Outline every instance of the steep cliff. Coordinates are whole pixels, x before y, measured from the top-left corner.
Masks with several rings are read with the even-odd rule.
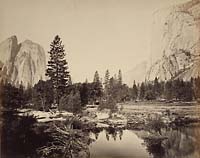
[[[24,42],[18,44],[17,38],[16,36],[12,36],[6,40],[1,43],[0,44],[0,79],[2,80],[6,80],[16,86],[20,86],[18,85],[21,84],[25,87],[32,86],[37,83],[40,79],[45,79],[45,73],[46,65],[45,52],[43,48],[40,45],[33,42],[29,40],[25,40]]]
[[[155,20],[153,25],[152,52],[152,64],[146,76],[146,80],[153,80],[156,76],[161,80],[167,80],[175,78],[180,78],[188,81],[192,77],[197,77],[200,73],[200,68],[198,68],[200,61],[200,0],[192,0],[192,1],[169,8],[165,10],[166,14],[165,18],[160,19],[158,18],[161,11],[156,12],[154,16],[155,16]]]

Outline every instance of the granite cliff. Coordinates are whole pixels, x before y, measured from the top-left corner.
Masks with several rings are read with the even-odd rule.
[[[40,45],[29,40],[25,40],[24,42],[20,43],[19,44],[16,36],[13,36],[0,43],[0,80],[3,81],[7,81],[16,86],[19,86],[21,83],[24,87],[33,86],[41,79],[44,80],[45,78],[46,61],[45,56],[45,52],[43,48]]]

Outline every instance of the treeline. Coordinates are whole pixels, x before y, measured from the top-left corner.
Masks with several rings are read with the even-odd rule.
[[[162,100],[162,99],[166,100],[187,101],[198,100],[200,97],[200,79],[199,77],[197,78],[191,78],[191,80],[189,81],[184,81],[179,79],[166,81],[167,82],[161,81],[159,82],[157,77],[153,82],[143,82],[139,85],[133,84],[132,93],[132,97],[135,101],[136,99],[141,100]]]
[[[109,70],[107,70],[103,82],[100,77],[98,71],[96,71],[94,77],[93,82],[87,82],[81,83],[69,84],[64,91],[64,93],[60,96],[58,109],[65,110],[73,112],[79,112],[85,105],[90,104],[100,104],[100,108],[108,108],[113,109],[117,103],[128,101],[162,100],[175,101],[187,101],[198,100],[200,97],[200,77],[186,81],[180,80],[160,81],[156,78],[153,82],[142,82],[141,84],[137,84],[134,82],[131,88],[122,82],[122,74],[120,69],[118,75],[119,76],[110,76]],[[3,92],[1,97],[2,98],[2,104],[7,106],[7,108],[12,107],[20,108],[21,107],[30,108],[34,108],[38,110],[42,110],[47,111],[55,104],[54,97],[54,93],[51,81],[47,80],[48,81],[40,81],[33,87],[28,87],[26,90],[22,85],[17,88],[13,86],[9,83],[5,83],[1,85]]]

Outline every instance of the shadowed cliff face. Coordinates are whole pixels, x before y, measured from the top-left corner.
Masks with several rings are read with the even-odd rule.
[[[195,77],[200,75],[200,70],[196,68],[200,60],[200,0],[193,0],[184,4],[178,5],[168,9],[168,13],[164,20],[158,20],[158,17],[154,22],[153,29],[156,33],[153,33],[152,46],[152,64],[146,76],[146,80],[153,80],[156,76],[161,80],[168,80],[172,78],[180,78],[188,81],[191,77]],[[156,13],[156,14],[160,14],[160,11]],[[154,16],[157,17],[157,15]]]
[[[12,36],[6,40],[1,43],[0,44],[0,65],[1,69],[0,74],[0,80],[7,81],[11,83],[16,86],[20,86],[18,85],[21,84],[25,87],[32,86],[37,83],[40,79],[45,79],[45,76],[46,62],[44,49],[38,44],[31,42],[33,41],[27,40],[25,41],[19,44],[18,44],[16,36]]]

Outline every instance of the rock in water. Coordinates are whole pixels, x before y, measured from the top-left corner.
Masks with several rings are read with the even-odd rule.
[[[186,80],[190,80],[191,77],[196,77],[200,75],[200,69],[198,68],[200,61],[200,0],[191,0],[189,2],[175,6],[174,6],[163,11],[159,11],[155,13],[155,19],[153,27],[154,33],[153,31],[152,48],[152,64],[146,76],[146,80],[154,80],[156,76],[161,80],[165,80],[174,79],[178,78]],[[166,14],[165,18],[160,19],[161,12],[165,12]]]
[[[1,43],[0,44],[0,80],[3,81],[7,80],[9,82],[15,86],[19,86],[21,84],[26,88],[29,86],[34,86],[41,78],[41,80],[45,80],[46,61],[44,49],[38,44],[35,43],[29,40],[25,40],[24,42],[18,44],[17,38],[16,36],[12,36],[6,40]]]

